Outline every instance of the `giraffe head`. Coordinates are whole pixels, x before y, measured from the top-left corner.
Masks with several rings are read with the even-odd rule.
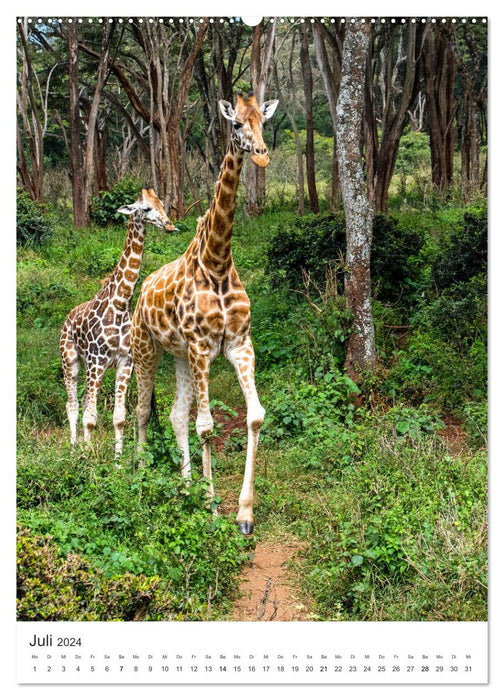
[[[278,100],[269,100],[259,106],[255,97],[252,93],[245,99],[242,94],[238,93],[235,109],[228,101],[219,100],[219,106],[224,117],[232,122],[232,138],[237,147],[251,154],[252,162],[261,167],[266,167],[270,161],[267,149],[263,139],[263,123],[273,115],[278,104]]]
[[[174,225],[165,212],[163,205],[152,188],[145,186],[142,190],[140,195],[136,202],[130,205],[126,205],[119,208],[117,212],[132,216],[136,219],[163,229],[168,232],[176,231],[178,230]]]

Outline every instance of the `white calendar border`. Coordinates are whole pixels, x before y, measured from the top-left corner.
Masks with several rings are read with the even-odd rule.
[[[4,451],[2,502],[2,549],[4,568],[2,580],[2,630],[0,654],[2,673],[2,686],[8,697],[36,697],[42,699],[60,697],[89,697],[89,686],[18,686],[15,681],[16,637],[17,625],[14,615],[15,583],[13,573],[15,569],[15,513],[14,509],[15,477],[13,466],[15,462],[15,317],[13,299],[15,272],[15,238],[9,235],[7,258],[12,264],[11,272],[2,278],[3,299],[7,298],[7,335],[13,344],[1,347],[1,357],[9,409],[3,411],[1,432]],[[430,698],[496,697],[503,692],[504,665],[500,650],[504,647],[504,609],[499,584],[503,574],[499,556],[502,510],[498,497],[503,491],[501,449],[495,442],[503,419],[498,400],[503,383],[502,372],[497,361],[496,315],[494,311],[503,297],[502,283],[504,278],[497,270],[496,259],[502,262],[502,239],[497,222],[496,208],[491,206],[490,217],[491,256],[490,261],[491,302],[490,307],[490,364],[492,381],[490,391],[491,418],[490,423],[491,504],[490,579],[494,583],[496,594],[490,594],[489,652],[490,666],[490,683],[485,686],[427,686]],[[311,2],[307,9],[297,0],[255,1],[254,13],[272,16],[298,16],[334,14],[360,16],[414,14],[417,9],[398,2],[357,2],[337,4],[326,1]],[[478,3],[461,0],[455,4],[429,1],[419,7],[422,14],[439,16],[484,15],[489,17],[491,67],[498,61],[495,46],[500,45],[499,32],[503,29],[501,8],[494,8],[494,3]],[[4,10],[3,65],[8,67],[15,52],[14,33],[9,31],[16,15],[45,15],[53,13],[69,14],[69,5],[60,1],[49,3],[22,2],[11,10]],[[342,690],[332,686],[309,687],[320,697],[334,697],[341,691],[344,698],[360,697],[363,692],[373,692],[373,698],[403,697],[406,690],[408,697],[426,697],[424,685],[346,686]],[[492,148],[490,186],[491,197],[501,189],[496,164],[504,150],[496,116],[501,113],[500,95],[497,89],[492,91],[490,128]],[[205,687],[205,697],[225,698],[229,697],[256,698],[258,691],[267,697],[278,696],[278,687],[265,686],[224,686]],[[187,0],[184,4],[184,15],[191,16],[238,14],[236,3]],[[92,16],[102,14],[117,13],[118,5],[106,12],[107,3],[91,1],[72,5],[72,14]],[[15,159],[15,143],[5,143],[7,154],[1,166],[2,183],[11,193]],[[167,698],[169,692],[175,692],[177,697],[193,697],[195,686],[177,686],[171,691],[165,686],[148,686],[149,696]],[[139,686],[106,686],[108,697],[138,698]],[[15,116],[12,109],[1,115],[3,134],[14,134]],[[140,13],[138,3],[122,0],[119,13],[135,16]],[[154,0],[149,6],[149,15],[171,13],[172,7]],[[15,71],[4,69],[4,92],[13,95]],[[307,686],[288,685],[289,698],[306,698]],[[15,217],[14,197],[6,204],[10,233]],[[491,70],[491,88],[493,84],[493,74],[498,71]],[[5,363],[12,369],[5,372]],[[261,625],[269,623],[248,623],[252,625]]]

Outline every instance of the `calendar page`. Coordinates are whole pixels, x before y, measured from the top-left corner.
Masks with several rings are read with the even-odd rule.
[[[17,453],[17,560],[16,645],[18,686],[108,685],[482,686],[488,683],[487,355],[488,23],[485,15],[357,15],[336,6],[340,14],[242,16],[211,11],[192,16],[127,14],[23,15],[8,29],[16,35]]]

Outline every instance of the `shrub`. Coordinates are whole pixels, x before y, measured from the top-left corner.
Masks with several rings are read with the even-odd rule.
[[[196,478],[189,484],[177,473],[173,475],[172,458],[168,449],[148,454],[150,467],[128,470],[110,470],[106,457],[112,451],[96,441],[92,460],[85,449],[65,453],[55,449],[48,439],[46,448],[39,451],[36,470],[32,465],[32,455],[20,455],[18,470],[18,517],[23,526],[40,536],[51,535],[60,556],[77,556],[93,573],[100,572],[105,587],[115,580],[122,580],[124,585],[141,586],[153,577],[160,577],[170,594],[169,613],[189,619],[205,619],[212,614],[209,603],[221,610],[237,584],[237,576],[251,542],[244,539],[231,519],[213,516],[218,499],[209,502],[206,480]],[[145,578],[127,581],[122,579],[126,574]]]
[[[74,554],[60,555],[51,536],[41,537],[18,525],[17,552],[17,619],[30,621],[115,620],[165,620],[174,606],[167,582],[156,576],[134,575],[127,573],[107,580],[101,571],[90,566],[84,558]]]
[[[464,426],[468,435],[468,444],[474,448],[486,448],[488,440],[488,401],[468,401],[464,407]]]
[[[416,229],[400,223],[396,217],[379,214],[374,217],[372,249],[371,272],[377,298],[382,302],[395,303],[403,296],[403,301],[411,302],[414,294],[418,293],[420,264],[419,254],[424,240],[423,234]]]
[[[440,420],[439,416],[435,410],[425,404],[421,404],[419,408],[404,406],[395,406],[387,412],[387,419],[393,426],[398,437],[407,437],[411,439],[416,439],[425,435],[432,435],[440,428],[444,427],[444,423]]]
[[[407,350],[398,350],[395,354],[395,361],[381,387],[383,393],[392,397],[400,397],[407,402],[436,404],[443,409],[458,412],[467,400],[480,400],[486,396],[487,377],[486,348],[484,343],[477,339],[466,348],[461,348],[439,334],[423,330],[416,331],[410,336]]]
[[[439,289],[445,289],[459,283],[466,283],[476,276],[485,277],[487,270],[487,260],[488,236],[487,213],[486,209],[473,209],[464,213],[463,222],[454,230],[446,247],[442,250],[436,263],[433,268],[433,281]]]
[[[448,339],[456,346],[462,348],[472,344],[477,339],[485,339],[487,330],[487,279],[485,274],[481,273],[467,281],[458,281],[443,289],[441,293],[431,302],[423,305],[415,319],[416,323],[422,328]]]
[[[105,226],[109,224],[113,224],[124,220],[124,215],[116,211],[122,206],[133,203],[138,197],[143,184],[139,181],[129,177],[121,179],[110,191],[101,191],[98,196],[94,197],[91,204],[91,218],[98,226]]]
[[[337,262],[341,265],[345,255],[346,245],[345,215],[339,213],[312,216],[296,217],[292,223],[278,226],[271,240],[267,253],[266,274],[273,285],[285,285],[298,290],[303,287],[303,275],[307,274],[315,285],[323,288],[326,282],[327,268]],[[405,288],[417,274],[418,264],[418,256],[424,237],[417,231],[399,224],[398,218],[379,214],[374,218],[371,264],[371,272],[377,296],[383,301],[396,301],[403,293]],[[342,294],[342,278],[339,282],[338,292]]]
[[[371,620],[486,619],[486,484],[484,457],[477,456],[467,462],[448,456],[440,440],[424,431],[406,439],[397,435],[396,426],[386,415],[378,435],[376,423],[361,458],[346,466],[338,477],[319,494],[319,515],[305,513],[302,526],[311,544],[301,565],[303,585],[315,601],[321,619]]]
[[[345,220],[343,214],[328,214],[330,215],[299,216],[285,226],[279,225],[271,239],[267,252],[267,262],[265,271],[273,285],[281,284],[294,288],[301,288],[303,281],[302,271],[309,273],[313,281],[320,285],[325,284],[326,266],[344,255],[345,245]]]
[[[351,425],[353,421],[355,396],[360,392],[354,382],[345,374],[335,368],[331,371],[326,371],[322,367],[317,371],[313,383],[307,380],[302,370],[298,368],[293,371],[289,382],[284,379],[270,386],[271,397],[268,403],[264,432],[264,436],[280,442],[293,437],[301,438],[312,444],[329,436],[341,425]]]
[[[39,246],[46,241],[52,232],[52,224],[44,206],[39,203],[32,200],[27,192],[21,188],[17,188],[16,213],[16,238],[18,246],[34,247]]]

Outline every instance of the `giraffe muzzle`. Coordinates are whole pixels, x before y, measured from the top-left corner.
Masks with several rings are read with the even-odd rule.
[[[253,162],[258,166],[263,168],[268,166],[271,161],[267,152],[261,153],[254,152],[251,157]]]

